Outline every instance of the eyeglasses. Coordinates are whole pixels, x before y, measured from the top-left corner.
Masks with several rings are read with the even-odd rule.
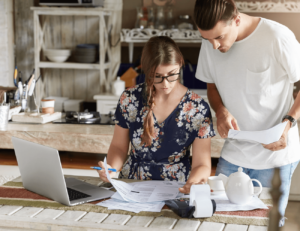
[[[169,82],[173,82],[178,80],[179,78],[180,73],[176,73],[172,74],[168,76],[155,76],[154,81],[154,83],[162,83],[164,80],[165,79]]]

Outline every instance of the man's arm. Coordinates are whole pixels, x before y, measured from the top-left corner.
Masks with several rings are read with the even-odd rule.
[[[237,123],[236,119],[231,115],[224,105],[221,98],[217,88],[215,84],[209,83],[207,83],[207,93],[209,102],[212,108],[216,113],[217,121],[217,128],[218,132],[222,138],[227,138],[229,129],[231,129],[240,130]]]
[[[299,120],[300,114],[300,94],[298,93],[295,100],[293,105],[288,114],[289,115],[293,117],[293,118],[297,120],[298,118]]]
[[[262,145],[265,146],[263,147],[272,151],[277,151],[283,149],[287,146],[287,138],[288,132],[291,127],[292,123],[288,120],[286,119],[282,122],[288,121],[288,122],[284,131],[279,141],[266,145]],[[292,107],[288,113],[287,115],[293,116],[292,117],[297,120],[300,116],[300,94],[298,93],[296,97],[295,101]]]

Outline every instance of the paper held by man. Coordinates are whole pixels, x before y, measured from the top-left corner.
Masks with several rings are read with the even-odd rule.
[[[228,138],[243,140],[252,141],[264,144],[269,144],[278,141],[282,135],[284,131],[288,121],[281,123],[269,129],[261,131],[239,131],[230,129],[228,133]]]

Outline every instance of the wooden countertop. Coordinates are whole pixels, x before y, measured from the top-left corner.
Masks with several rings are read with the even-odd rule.
[[[8,123],[8,131],[0,131],[0,149],[13,149],[11,138],[12,136],[34,142],[57,149],[61,151],[83,152],[92,153],[107,153],[113,136],[114,129],[114,125],[98,125],[54,124],[50,123],[44,124],[24,124]],[[211,153],[211,157],[218,158],[220,157],[220,153],[224,143],[224,139],[221,138],[217,131],[216,124],[216,118],[213,118],[214,128],[216,135],[212,140]],[[298,125],[300,128],[300,120],[298,120]]]
[[[8,123],[8,131],[0,131],[0,149],[14,149],[10,138],[13,136],[57,149],[61,151],[83,152],[92,153],[107,153],[113,136],[114,129],[114,125],[106,125],[60,124],[46,123],[48,124],[24,124]],[[212,157],[219,157],[222,146],[223,146],[224,140],[218,135],[212,139]],[[214,119],[214,128],[217,133],[216,122]]]
[[[48,123],[46,124],[8,124],[8,131],[4,132],[0,131],[0,148],[5,149],[12,149],[13,147],[11,140],[12,136],[16,137],[48,146],[52,147],[61,151],[87,152],[92,153],[107,153],[113,134],[114,129],[114,125],[80,125],[56,124]]]

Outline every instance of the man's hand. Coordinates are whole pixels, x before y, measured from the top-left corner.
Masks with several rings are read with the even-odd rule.
[[[101,180],[105,182],[109,182],[108,178],[107,180],[107,174],[106,176],[104,164],[102,161],[99,161],[98,164],[102,169],[103,170],[97,170],[98,173]],[[116,174],[116,172],[108,171],[111,178]],[[107,168],[112,168],[111,166],[107,164]]]
[[[287,120],[282,121],[285,122],[283,121],[288,121],[288,122],[282,135],[280,139],[278,140],[280,141],[274,142],[272,143],[267,145],[263,144],[262,144],[264,148],[268,149],[272,151],[276,151],[286,148],[287,144],[287,140],[288,132],[291,127],[291,122]]]
[[[217,120],[217,128],[218,132],[222,138],[227,138],[228,136],[229,129],[240,130],[239,128],[236,120],[229,112],[225,107],[220,108],[216,114]]]

